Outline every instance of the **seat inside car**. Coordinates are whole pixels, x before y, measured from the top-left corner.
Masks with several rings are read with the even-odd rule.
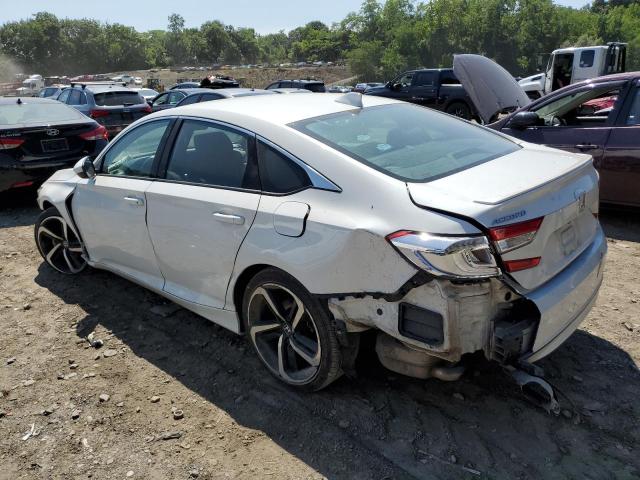
[[[181,135],[167,173],[168,178],[190,182],[237,187],[241,186],[246,167],[239,152],[235,151],[232,143],[228,136],[223,132],[207,128],[203,131],[199,132],[195,129],[185,135]],[[194,146],[189,148],[189,143]]]

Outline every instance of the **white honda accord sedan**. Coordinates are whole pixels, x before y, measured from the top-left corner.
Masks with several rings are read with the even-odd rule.
[[[600,289],[606,244],[598,219],[598,177],[591,158],[524,143],[436,111],[388,99],[351,93],[344,95],[268,95],[197,104],[149,115],[128,127],[93,161],[86,159],[71,169],[57,172],[40,188],[38,202],[43,211],[35,227],[36,244],[48,265],[64,274],[79,274],[87,265],[119,274],[236,333],[244,333],[267,370],[296,389],[317,390],[331,383],[353,364],[361,331],[378,330],[376,349],[383,365],[395,371],[421,378],[458,379],[468,353],[483,352],[486,358],[508,365],[530,364],[549,354],[571,335],[588,313]]]

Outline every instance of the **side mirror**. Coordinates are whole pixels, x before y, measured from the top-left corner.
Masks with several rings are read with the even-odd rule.
[[[90,179],[96,177],[96,172],[94,164],[90,157],[87,156],[79,160],[74,166],[73,170],[76,174],[82,178],[88,178]]]
[[[393,90],[396,91],[400,91],[402,88],[402,84],[398,83],[396,83],[391,86],[392,91]]]
[[[538,115],[534,112],[528,111],[523,111],[516,113],[510,121],[508,127],[515,129],[523,129],[534,126],[538,125],[540,119]]]

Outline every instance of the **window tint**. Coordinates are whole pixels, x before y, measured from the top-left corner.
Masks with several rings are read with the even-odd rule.
[[[101,106],[116,106],[142,104],[146,103],[141,95],[134,91],[123,91],[119,92],[115,91],[110,91],[108,92],[98,93],[94,94],[95,104]]]
[[[516,143],[486,129],[428,109],[408,104],[390,104],[318,117],[294,123],[290,126],[371,167],[405,181],[429,181],[452,174],[516,151],[520,148]]]
[[[450,85],[454,84],[456,85],[460,84],[460,82],[452,71],[445,71],[441,73],[440,82],[443,85],[448,84],[446,85]]]
[[[320,93],[326,92],[326,89],[324,84],[320,83],[308,83],[302,85],[301,88],[305,88],[313,92]]]
[[[186,97],[180,102],[180,106],[192,104],[197,102],[200,97],[200,95],[191,95]]]
[[[626,125],[640,125],[640,88],[636,88],[634,94],[633,102],[626,120]]]
[[[437,74],[437,72],[419,72],[415,74],[415,79],[413,85],[415,87],[432,87],[435,85]]]
[[[411,85],[414,73],[415,72],[409,72],[402,75],[396,79],[393,83],[396,84],[401,84],[403,88],[404,87]]]
[[[588,68],[593,66],[594,61],[595,51],[593,50],[586,50],[582,52],[581,51],[580,60],[580,67],[583,68]]]
[[[59,102],[66,103],[67,99],[68,99],[71,92],[70,88],[62,92],[57,99]]]
[[[223,96],[215,94],[203,94],[201,98],[200,97],[200,102],[202,102],[216,100],[223,98],[225,98]]]
[[[163,94],[158,97],[157,97],[155,101],[153,101],[153,105],[163,105],[167,103],[169,96],[169,94],[167,93],[163,93]]]
[[[70,95],[68,102],[68,104],[73,105],[79,105],[81,102],[80,97],[81,99],[81,92],[78,90],[73,90]]]
[[[7,104],[0,106],[0,126],[20,124],[49,124],[73,120],[80,121],[86,120],[86,117],[75,109],[60,103],[42,104],[44,103],[31,103],[26,99],[22,104]]]
[[[259,141],[258,146],[258,157],[262,190],[271,193],[289,193],[301,190],[309,186],[311,183],[307,175],[302,168],[284,155],[271,147]]]
[[[185,120],[177,137],[175,143],[167,169],[166,179],[194,183],[239,188],[244,187],[249,154],[249,139],[246,135],[213,123],[194,120]]]
[[[113,175],[146,177],[151,176],[154,160],[160,144],[171,120],[167,119],[146,123],[129,132],[123,137],[118,137],[114,145],[106,152],[103,161],[101,172]]]

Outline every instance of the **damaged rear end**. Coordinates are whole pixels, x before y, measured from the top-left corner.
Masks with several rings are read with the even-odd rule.
[[[407,191],[413,203],[421,209],[448,215],[467,222],[477,229],[478,234],[462,235],[400,229],[387,235],[388,242],[420,272],[405,289],[396,295],[334,298],[329,301],[334,317],[347,321],[352,329],[376,327],[388,334],[378,338],[377,351],[383,364],[394,371],[422,378],[434,377],[455,381],[463,371],[456,365],[465,354],[482,351],[486,358],[505,364],[522,366],[548,355],[571,335],[591,309],[602,281],[602,265],[606,250],[606,242],[598,220],[598,178],[590,157],[573,155],[539,146],[526,146],[508,154],[469,169],[425,183],[407,182]]]

